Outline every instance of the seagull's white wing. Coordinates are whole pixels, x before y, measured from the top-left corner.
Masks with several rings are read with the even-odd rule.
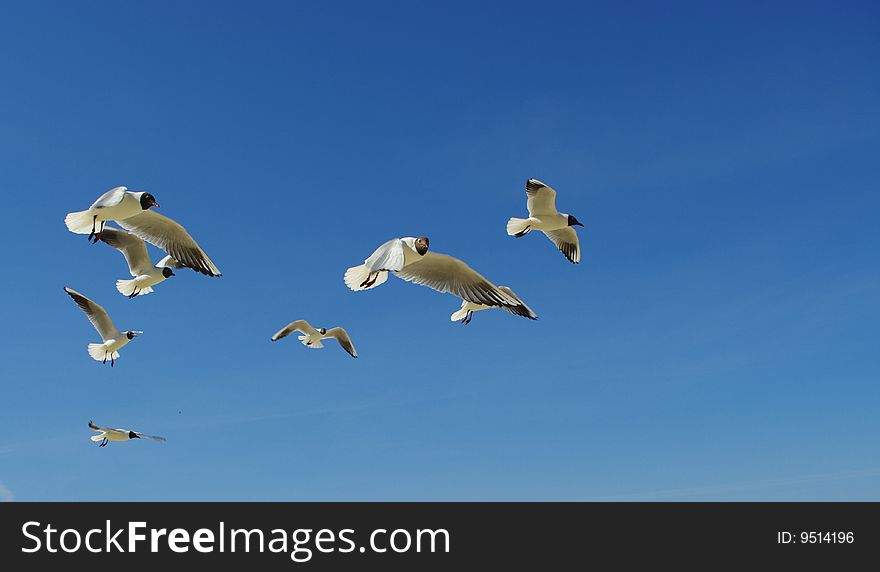
[[[526,184],[527,202],[528,211],[530,216],[557,214],[555,203],[556,191],[543,183],[535,179],[529,179]]]
[[[357,353],[346,330],[340,327],[335,327],[326,331],[326,335],[335,338],[343,349],[354,358],[358,358]]]
[[[147,251],[146,244],[143,240],[132,234],[122,230],[107,226],[97,236],[98,238],[123,254],[128,264],[131,275],[135,277],[149,273],[153,268]]]
[[[142,433],[138,432],[133,432],[141,438],[144,438],[153,440],[159,442],[166,442],[166,438],[159,436],[155,436]]]
[[[575,264],[579,263],[580,259],[579,238],[574,228],[570,226],[565,228],[553,231],[543,231],[547,237],[551,240],[566,257],[571,262]]]
[[[376,249],[372,255],[365,260],[365,266],[372,272],[383,270],[395,271],[404,268],[405,259],[404,248],[408,248],[401,239],[396,238],[386,242]]]
[[[96,209],[106,208],[116,206],[124,199],[127,188],[123,186],[120,186],[112,189],[102,195],[89,208]]]
[[[285,337],[295,331],[298,331],[306,335],[314,336],[319,333],[305,320],[298,320],[293,322],[292,322],[277,332],[272,336],[271,341],[276,341]]]
[[[512,296],[500,289],[462,261],[444,254],[427,252],[418,263],[409,265],[395,274],[404,280],[428,287],[441,292],[452,294],[467,301],[488,306],[503,307],[513,313],[526,317],[531,317],[528,309],[516,296]]]
[[[118,331],[106,312],[103,307],[81,294],[65,286],[64,291],[69,294],[85,313],[90,321],[105,341],[113,338],[117,335]]]
[[[149,210],[116,223],[146,241],[164,250],[171,255],[184,266],[210,276],[220,276],[221,272],[202,249],[180,224],[171,219],[153,211]]]
[[[159,261],[156,265],[157,268],[162,268],[169,267],[167,268],[178,269],[186,267],[175,259],[171,255],[167,255]]]

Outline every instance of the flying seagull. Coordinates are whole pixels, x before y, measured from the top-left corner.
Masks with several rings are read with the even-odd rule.
[[[96,426],[90,419],[88,426],[94,431],[98,432],[99,434],[91,436],[90,440],[94,442],[100,442],[99,447],[105,447],[109,441],[126,441],[134,439],[147,438],[159,442],[163,442],[167,441],[164,437],[148,435],[143,433],[133,431],[126,429],[114,429]]]
[[[472,314],[475,312],[485,310],[493,307],[488,305],[478,304],[464,300],[463,299],[460,310],[453,313],[450,317],[450,321],[459,321],[464,325],[469,324],[472,319]],[[519,300],[519,299],[513,291],[508,286],[499,286],[498,289]],[[523,303],[521,304],[532,316],[536,316],[529,307]],[[503,307],[503,309],[515,314],[509,307]]]
[[[389,241],[379,247],[362,265],[347,269],[344,278],[346,285],[354,291],[370,289],[386,281],[388,272],[392,272],[401,279],[431,288],[437,291],[452,294],[466,301],[491,307],[501,307],[517,315],[533,319],[537,317],[519,298],[500,289],[462,261],[447,255],[428,251],[428,239],[424,237],[416,238],[408,237]]]
[[[220,276],[221,272],[204,251],[180,224],[171,219],[153,211],[146,211],[123,220],[115,219],[124,229],[165,251],[181,265],[192,269],[209,276]]]
[[[134,278],[130,280],[117,280],[116,285],[117,290],[122,294],[132,298],[139,295],[145,295],[154,291],[152,287],[175,275],[172,269],[179,268],[183,266],[170,255],[165,256],[154,266],[150,260],[145,242],[136,236],[123,230],[112,227],[106,227],[96,234],[97,239],[102,241],[122,253],[128,264],[130,273]]]
[[[341,347],[354,358],[358,357],[357,353],[346,330],[340,327],[332,328],[328,330],[324,328],[316,329],[305,320],[299,320],[292,322],[272,336],[271,341],[277,341],[287,336],[295,331],[302,333],[298,338],[306,347],[319,349],[324,347],[320,340],[334,338],[338,341]]]
[[[533,230],[542,231],[551,240],[570,262],[577,264],[580,260],[580,252],[578,236],[573,226],[584,226],[572,215],[558,212],[555,205],[556,191],[540,181],[535,179],[529,179],[526,184],[527,206],[529,213],[529,218],[510,218],[507,224],[507,234],[519,238]]]
[[[102,337],[104,343],[96,343],[88,344],[88,353],[95,360],[105,363],[109,357],[111,363],[111,367],[115,365],[115,360],[120,357],[118,350],[125,346],[135,337],[144,332],[136,331],[130,331],[120,332],[112,322],[109,316],[103,307],[76,291],[65,286],[64,291],[73,298]]]
[[[65,218],[65,224],[71,232],[79,234],[89,234],[88,240],[92,241],[99,222],[102,230],[107,220],[122,220],[132,217],[159,205],[150,193],[129,191],[124,185],[112,189],[101,196],[86,210],[67,214]]]

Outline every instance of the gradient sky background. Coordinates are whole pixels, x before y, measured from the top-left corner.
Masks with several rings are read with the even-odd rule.
[[[0,500],[318,500],[871,499],[880,497],[879,347],[880,11],[873,2],[472,3],[111,2],[9,2],[0,14],[0,179],[6,214],[0,373]],[[151,191],[167,214],[185,225],[225,273],[215,280],[184,270],[151,295],[128,301],[113,286],[128,273],[118,252],[67,232],[62,219],[117,184]],[[432,249],[460,257],[498,284],[509,284],[541,317],[535,323],[497,311],[479,313],[468,327],[449,322],[458,300],[393,278],[377,291],[348,292],[341,275],[390,237],[428,234]],[[570,266],[544,237],[509,238],[504,222],[525,213],[524,182],[533,176],[557,188],[559,207],[582,220],[583,263]],[[84,349],[99,336],[63,290],[67,284],[103,304],[120,328],[145,330],[112,370],[91,360]],[[353,361],[335,345],[311,352],[292,339],[270,344],[274,330],[295,319],[348,328],[362,357]],[[134,442],[97,449],[87,420],[168,436],[168,443]]]

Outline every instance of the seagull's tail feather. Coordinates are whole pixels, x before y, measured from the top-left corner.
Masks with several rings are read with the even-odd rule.
[[[368,283],[372,274],[365,264],[355,267],[349,268],[344,275],[344,281],[349,288],[354,291],[359,291],[374,288],[382,284],[387,280],[388,271],[379,271],[372,284],[365,285],[363,284]]]
[[[98,344],[94,343],[88,345],[88,352],[90,356],[94,359],[98,361],[103,361],[106,355],[105,346],[102,344]]]
[[[136,284],[136,279],[131,279],[129,280],[118,280],[116,283],[117,290],[122,294],[126,296],[132,296],[136,290],[138,295],[145,295],[153,292],[152,287],[146,287],[139,290]]]
[[[104,344],[93,343],[88,345],[88,353],[96,361],[114,360],[119,359],[120,355],[119,353],[115,351],[111,353],[108,353]]]
[[[450,320],[454,322],[463,320],[467,315],[468,311],[467,307],[468,303],[467,301],[462,301],[461,309],[455,312],[450,316]]]
[[[104,438],[104,434],[102,433],[100,434],[94,435],[90,437],[90,440],[94,442],[98,442],[103,440]]]
[[[530,223],[528,219],[512,217],[509,220],[506,227],[508,236],[522,236],[528,232]]]
[[[320,340],[314,342],[310,344],[306,344],[307,336],[302,335],[297,338],[307,347],[314,349],[319,349],[324,347]]]
[[[88,211],[83,211],[68,213],[65,218],[65,223],[69,231],[78,234],[88,234],[92,231],[93,225],[93,214]]]

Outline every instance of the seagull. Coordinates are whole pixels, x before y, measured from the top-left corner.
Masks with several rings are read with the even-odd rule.
[[[99,447],[105,447],[109,441],[126,441],[134,439],[147,438],[159,442],[163,442],[167,441],[164,437],[148,435],[143,433],[133,431],[126,429],[112,429],[97,426],[90,420],[88,426],[94,431],[98,432],[99,434],[91,436],[90,440],[94,442],[100,442]]]
[[[470,323],[473,312],[481,311],[491,308],[491,306],[480,304],[476,304],[463,299],[461,309],[453,313],[450,317],[451,322],[458,321],[465,325]],[[519,300],[515,293],[508,286],[498,286],[500,290]],[[536,317],[534,313],[524,302],[522,305],[531,315]],[[509,307],[503,307],[503,309],[515,314]]]
[[[172,269],[177,269],[183,266],[168,254],[154,266],[150,260],[145,242],[136,236],[123,230],[112,227],[106,227],[95,235],[97,239],[106,243],[123,254],[128,264],[130,273],[134,278],[130,280],[117,280],[116,285],[117,290],[122,294],[132,298],[139,295],[145,295],[153,292],[152,287],[175,275]]]
[[[130,331],[120,332],[112,322],[104,308],[78,292],[64,286],[64,291],[71,296],[84,312],[90,321],[102,337],[104,343],[93,343],[88,345],[88,352],[94,360],[106,363],[107,359],[111,359],[111,367],[115,366],[115,360],[120,357],[118,351],[143,331]]]
[[[392,272],[401,279],[431,288],[437,291],[452,294],[466,301],[491,307],[501,307],[517,315],[533,319],[538,317],[519,298],[500,289],[461,260],[448,255],[428,251],[428,237],[415,238],[407,237],[389,241],[380,246],[361,266],[349,268],[345,273],[344,280],[347,286],[354,291],[366,290],[386,282],[388,272]]]
[[[91,242],[96,233],[97,222],[101,223],[101,230],[107,220],[123,220],[139,214],[153,207],[160,207],[151,193],[130,191],[124,186],[119,186],[110,190],[97,199],[87,210],[67,214],[65,218],[65,224],[71,232],[79,234],[89,234],[88,240]]]
[[[305,320],[299,320],[292,322],[272,336],[271,341],[277,341],[287,336],[295,331],[302,333],[298,338],[305,346],[316,349],[324,348],[320,340],[334,338],[338,341],[341,347],[354,358],[358,357],[357,353],[346,330],[340,327],[331,328],[330,330],[323,328],[316,329]]]
[[[540,230],[554,243],[570,262],[577,264],[580,260],[580,252],[578,236],[573,226],[585,226],[572,215],[557,212],[555,204],[556,190],[536,179],[529,179],[526,184],[527,206],[529,213],[529,218],[525,219],[513,217],[507,222],[507,234],[519,238],[533,230]]]
[[[124,229],[165,251],[182,266],[187,267],[209,276],[216,277],[221,275],[220,271],[204,251],[180,224],[171,219],[153,211],[146,211],[122,220],[115,219]]]

